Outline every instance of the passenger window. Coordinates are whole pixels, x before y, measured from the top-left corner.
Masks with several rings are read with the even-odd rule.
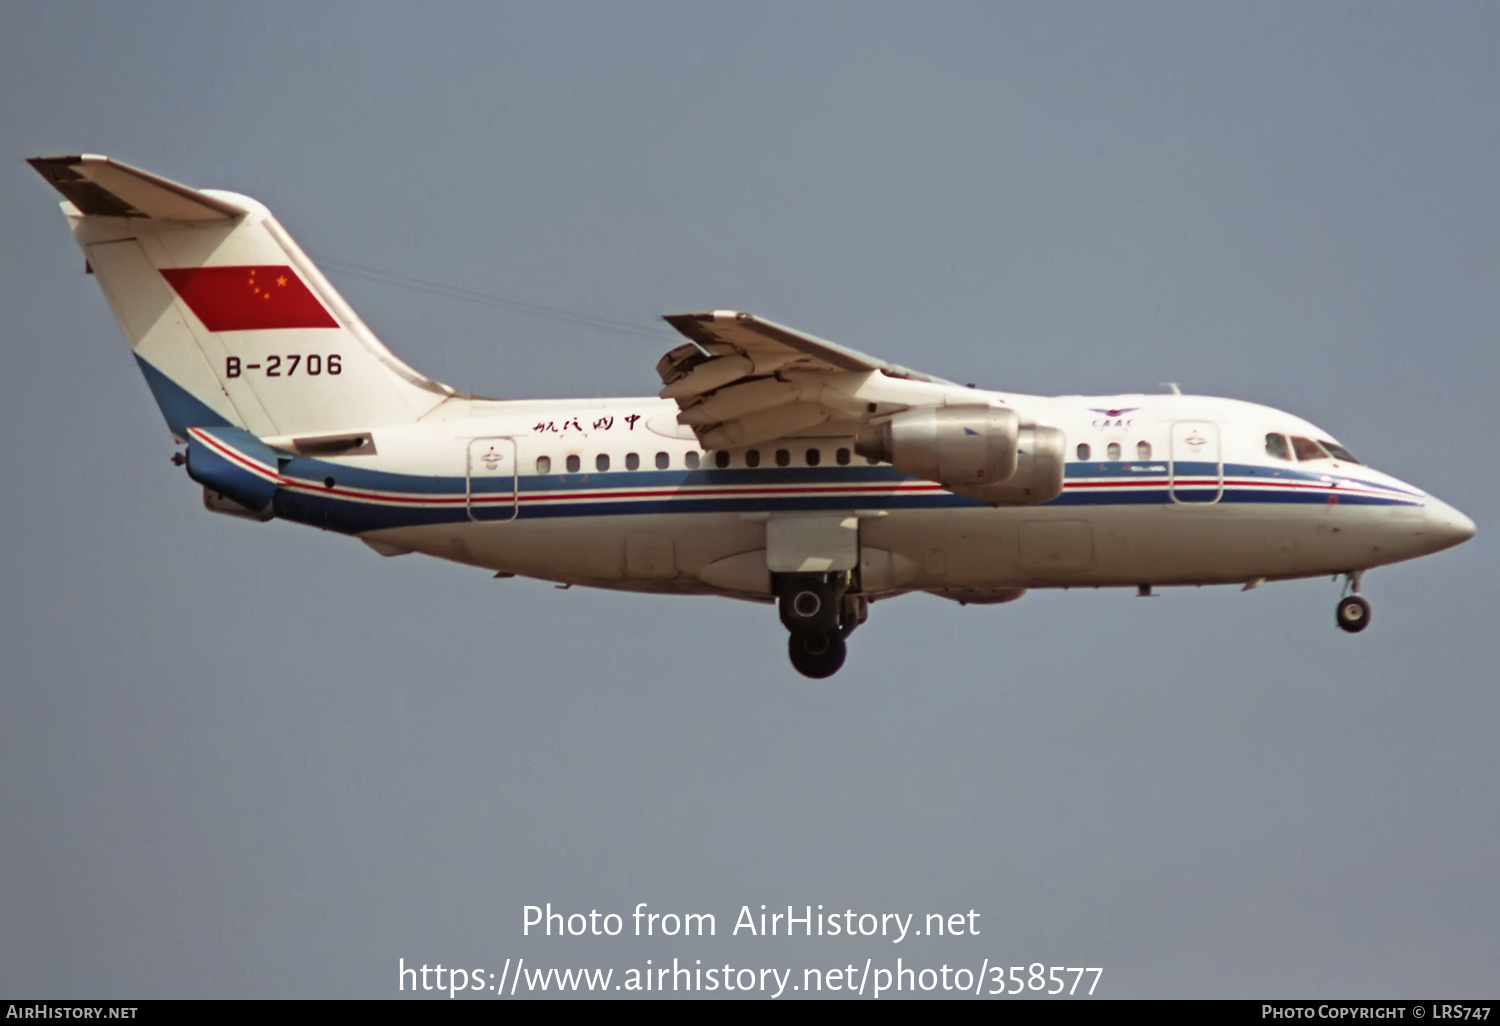
[[[730,455],[728,451],[723,450],[715,451],[715,467],[723,469],[730,467]]]
[[[1295,436],[1290,439],[1298,461],[1309,461],[1329,458],[1327,453],[1315,442],[1309,439]]]
[[[1265,435],[1265,446],[1267,454],[1273,457],[1284,460],[1292,460],[1292,455],[1285,436],[1275,433]]]
[[[536,472],[539,474],[550,474],[551,470],[551,461],[549,456],[539,456],[536,460]]]
[[[1136,451],[1137,460],[1150,460],[1152,456],[1152,448],[1149,442],[1143,440],[1137,442]]]
[[[1107,459],[1111,461],[1118,461],[1121,457],[1121,446],[1117,443],[1108,443],[1107,450]]]
[[[1088,461],[1091,457],[1091,446],[1087,443],[1080,443],[1076,449],[1076,454],[1079,461]]]
[[[778,467],[786,467],[790,465],[791,459],[789,450],[783,449],[778,449],[775,453],[775,462]]]
[[[850,463],[851,453],[848,448],[839,448],[836,452],[836,463],[841,466],[846,466]]]
[[[596,456],[595,464],[598,471],[608,471],[610,467],[610,457],[606,454],[600,454]]]
[[[697,451],[691,450],[685,454],[685,463],[688,469],[693,470],[699,468],[700,456]]]
[[[626,466],[627,470],[638,470],[640,465],[640,458],[638,454],[633,452],[626,455]]]
[[[806,451],[806,462],[809,467],[815,467],[819,465],[821,461],[821,450],[813,448]]]
[[[1356,458],[1346,449],[1328,440],[1319,440],[1322,447],[1336,459],[1357,464],[1361,462]]]
[[[745,465],[749,468],[757,468],[760,464],[760,453],[758,449],[748,449],[745,454]]]
[[[576,455],[569,455],[566,459],[566,468],[569,473],[575,473],[579,472],[581,465],[580,456]]]
[[[668,469],[670,465],[670,456],[665,452],[657,452],[655,459],[655,464],[658,470],[663,470]]]

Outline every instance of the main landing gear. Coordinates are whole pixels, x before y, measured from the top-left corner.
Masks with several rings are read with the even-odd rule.
[[[868,605],[864,596],[851,590],[851,575],[847,572],[778,574],[776,580],[780,617],[790,634],[788,645],[789,657],[795,669],[808,678],[820,679],[829,677],[843,666],[847,652],[845,639],[868,617]]]
[[[1362,571],[1351,571],[1347,576],[1344,595],[1339,601],[1336,611],[1336,621],[1339,628],[1350,633],[1362,632],[1369,624],[1371,609],[1369,602],[1357,594],[1362,576]]]

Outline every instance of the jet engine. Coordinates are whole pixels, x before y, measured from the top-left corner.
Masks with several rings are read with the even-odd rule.
[[[1006,407],[974,406],[926,407],[905,411],[858,434],[855,449],[861,455],[889,463],[902,472],[943,485],[946,489],[994,505],[1028,505],[1048,502],[1062,493],[1065,458],[1065,437],[1059,429],[1021,424],[1018,413]]]

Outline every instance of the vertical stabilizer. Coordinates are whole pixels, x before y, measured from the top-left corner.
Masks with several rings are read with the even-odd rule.
[[[175,437],[186,441],[188,427],[233,426],[261,437],[358,429],[415,421],[454,394],[452,389],[420,375],[388,352],[261,203],[231,193],[195,190],[97,155],[36,158],[29,162],[68,200],[62,205],[90,267],[135,354]]]

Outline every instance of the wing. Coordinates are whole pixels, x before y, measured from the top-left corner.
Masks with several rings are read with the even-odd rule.
[[[790,435],[853,435],[874,417],[909,404],[873,401],[864,385],[873,376],[954,388],[953,383],[901,367],[752,315],[733,311],[668,315],[664,319],[691,341],[666,354],[656,367],[665,386],[659,395],[678,401],[680,423],[691,426],[706,449],[752,446]]]

